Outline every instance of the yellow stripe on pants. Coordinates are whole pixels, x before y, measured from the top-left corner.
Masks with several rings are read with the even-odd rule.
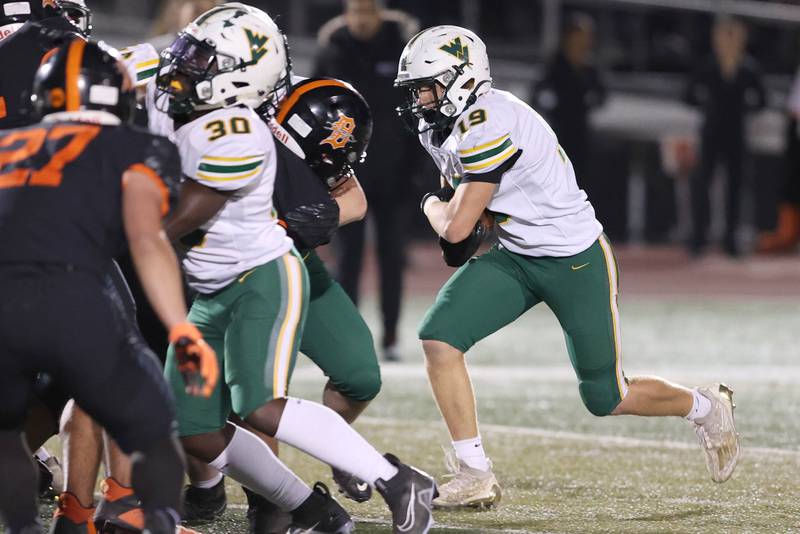
[[[599,236],[599,243],[603,251],[607,269],[609,284],[609,302],[612,318],[615,353],[615,365],[617,384],[621,399],[624,399],[627,394],[628,389],[624,376],[621,363],[621,340],[619,325],[619,316],[617,296],[618,296],[618,274],[615,260],[611,246],[604,235]]]

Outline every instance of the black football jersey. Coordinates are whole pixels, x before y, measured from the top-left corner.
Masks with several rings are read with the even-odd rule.
[[[124,250],[125,240],[121,210],[122,204],[122,176],[129,169],[138,170],[167,185],[177,184],[180,174],[180,163],[177,148],[167,139],[130,126],[107,126],[96,124],[72,122],[53,122],[7,131],[0,131],[0,263],[33,262],[68,264],[100,272],[106,268],[109,260]]]
[[[288,235],[294,240],[297,248],[303,250],[316,247],[328,242],[329,237],[338,226],[338,206],[331,197],[327,187],[302,158],[298,156],[277,139],[275,140],[277,165],[273,197],[273,204],[283,225],[287,230]],[[293,214],[297,214],[302,220],[293,225],[291,220]]]
[[[37,22],[28,22],[0,43],[0,63],[2,70],[0,77],[0,130],[14,128],[31,124],[38,120],[32,113],[30,99],[35,74],[47,53],[62,43],[67,37],[76,35],[76,28],[63,17],[53,17]]]

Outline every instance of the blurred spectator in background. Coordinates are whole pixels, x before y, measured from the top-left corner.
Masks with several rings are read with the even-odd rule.
[[[689,104],[699,107],[703,117],[700,135],[700,165],[691,179],[692,230],[689,245],[690,254],[697,257],[703,253],[707,243],[707,232],[710,220],[709,190],[717,163],[725,164],[727,179],[725,201],[724,251],[731,257],[739,256],[740,251],[736,236],[739,220],[743,168],[747,149],[745,141],[745,119],[747,114],[762,109],[765,104],[765,94],[761,78],[753,61],[745,56],[747,37],[747,28],[741,20],[724,16],[716,21],[712,30],[713,56],[699,66],[690,78],[685,98]]]
[[[149,42],[159,51],[170,45],[178,32],[204,12],[216,6],[223,4],[225,0],[167,0],[164,5],[151,31],[152,37]]]
[[[604,103],[606,96],[606,91],[596,68],[590,64],[590,54],[593,43],[594,24],[591,18],[584,14],[572,14],[563,30],[559,49],[546,67],[543,78],[533,87],[533,107],[543,114],[556,133],[559,143],[566,152],[572,162],[579,185],[583,186],[582,180],[586,180],[586,166],[590,148],[589,112]]]
[[[411,186],[411,161],[418,160],[418,148],[412,145],[394,111],[398,101],[393,85],[399,58],[406,42],[419,29],[416,21],[404,13],[384,9],[377,0],[344,0],[344,13],[323,25],[318,34],[319,51],[313,75],[334,77],[348,81],[363,95],[370,106],[374,121],[373,133],[365,163],[359,170],[358,176],[368,200],[368,219],[375,223],[379,269],[380,304],[383,321],[382,346],[384,360],[398,360],[397,331],[400,312],[405,258],[404,236],[407,232],[407,223],[416,205]],[[363,265],[366,219],[340,228],[336,245],[339,281],[352,300],[358,305],[360,279]]]
[[[778,211],[777,227],[774,231],[760,236],[757,251],[765,253],[774,253],[789,252],[795,249],[800,239],[800,69],[796,74],[788,99],[787,107],[788,121],[786,132],[785,165],[786,172],[784,179]]]

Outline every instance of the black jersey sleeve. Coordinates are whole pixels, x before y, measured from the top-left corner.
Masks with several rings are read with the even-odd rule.
[[[177,198],[181,177],[181,169],[180,158],[177,147],[165,137],[139,131],[138,142],[138,148],[129,155],[129,162],[127,169],[142,172],[157,181],[163,188],[164,197],[163,212],[165,215],[172,200]]]
[[[338,227],[339,217],[339,207],[337,202],[332,198],[326,186],[300,157],[296,155],[279,141],[276,141],[277,161],[277,168],[273,202],[279,216],[289,235],[301,249],[309,249],[328,243]]]

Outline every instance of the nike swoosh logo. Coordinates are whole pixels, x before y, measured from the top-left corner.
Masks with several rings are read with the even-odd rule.
[[[589,262],[586,263],[578,266],[572,265],[571,264],[571,269],[574,271],[576,271],[588,266],[591,263]]]
[[[404,532],[408,532],[414,527],[415,521],[416,486],[412,482],[411,490],[411,494],[408,503],[406,514],[406,518],[405,522],[397,527],[399,531]]]

